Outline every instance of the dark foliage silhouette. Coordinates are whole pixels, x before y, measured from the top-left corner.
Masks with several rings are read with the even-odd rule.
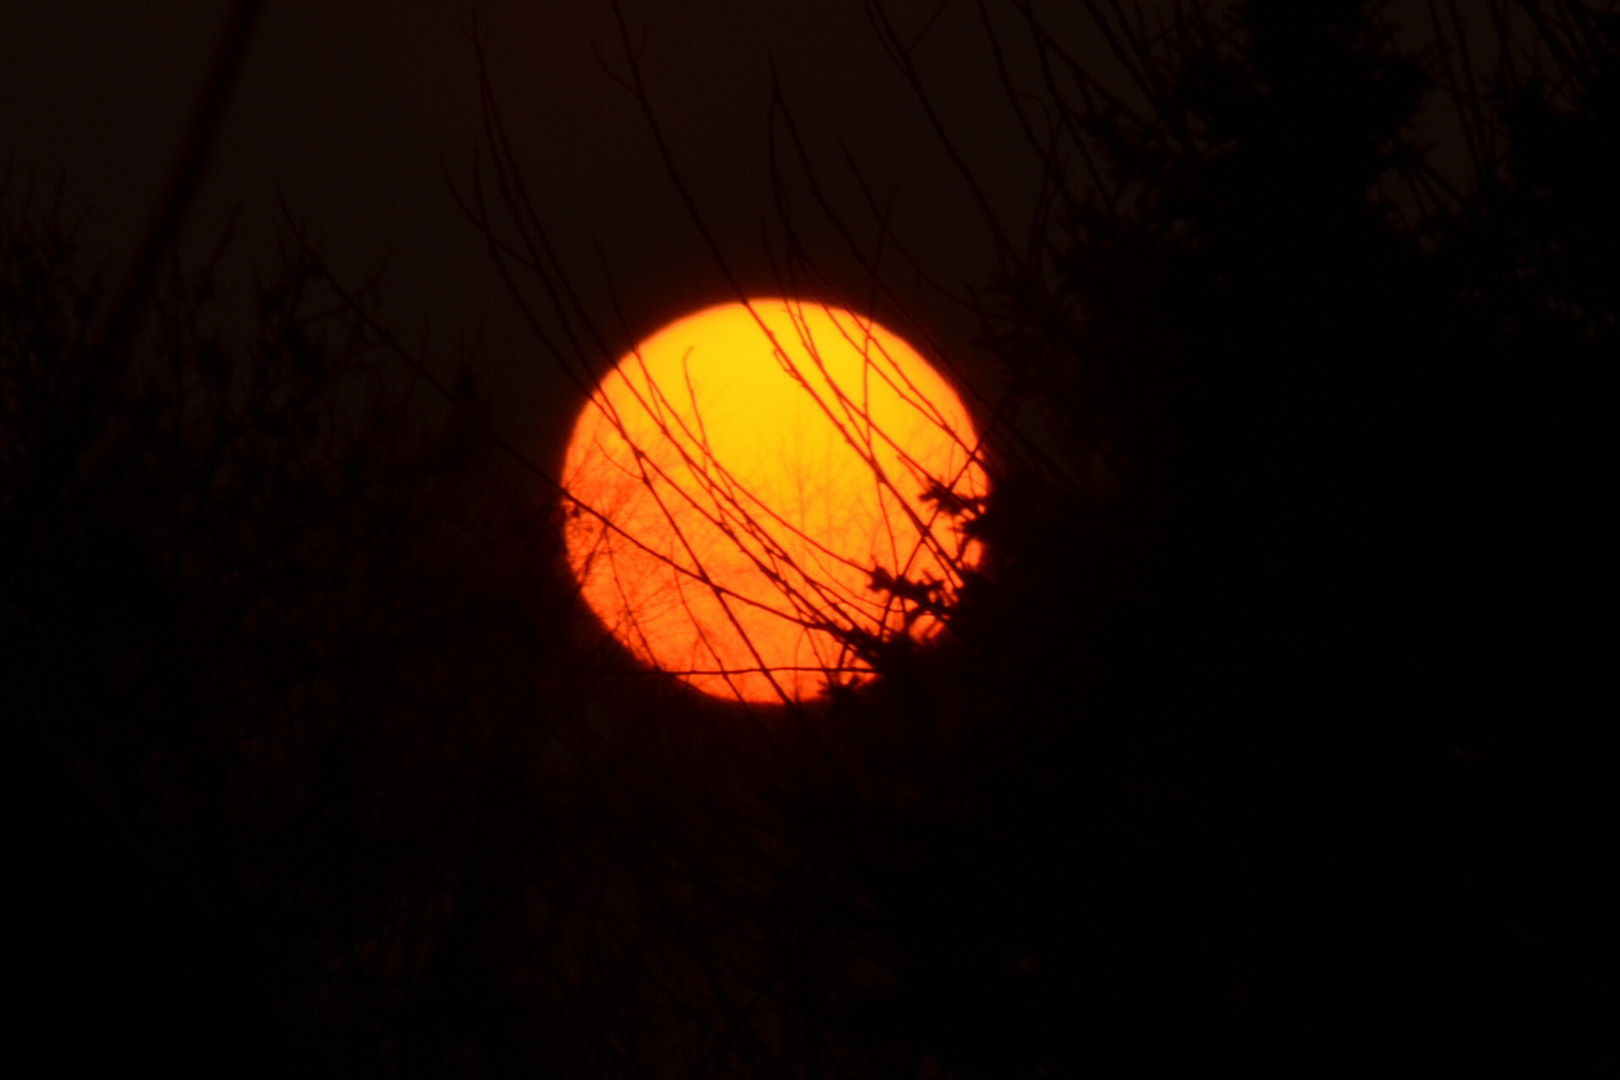
[[[86,347],[103,291],[76,268],[70,233],[51,215],[6,210],[0,314],[6,728],[25,852],[15,880],[32,913],[24,971],[56,985],[36,988],[39,1015],[104,1032],[63,1051],[91,1067],[144,1056],[186,1072],[214,1068],[221,1056],[279,1073],[329,1066],[341,1072],[390,1038],[414,1056],[453,1056],[501,1016],[476,1004],[519,956],[482,937],[483,908],[509,904],[527,866],[545,856],[543,808],[525,808],[528,780],[510,770],[544,726],[499,725],[484,703],[506,694],[544,652],[543,624],[513,619],[513,607],[547,606],[545,531],[477,491],[471,428],[429,419],[385,367],[375,339],[327,285],[318,259],[297,245],[242,301],[211,296],[211,269],[161,278],[118,357]],[[513,847],[511,881],[460,871],[462,859],[488,867]],[[409,1031],[409,1013],[438,1011],[434,1027]],[[461,875],[452,913],[444,882]],[[452,1009],[427,1004],[438,993],[456,998]],[[232,305],[251,304],[246,333]]]
[[[994,555],[989,579],[958,616],[948,698],[969,733],[953,771],[920,771],[943,741],[936,721],[897,757],[935,800],[861,822],[845,837],[896,949],[897,984],[859,1013],[871,1038],[971,1076],[1153,1072],[1229,1061],[1279,1069],[1378,1059],[1403,1046],[1438,1061],[1612,1062],[1615,938],[1598,912],[1614,900],[1591,856],[1615,807],[1589,756],[1602,735],[1577,703],[1595,691],[1593,649],[1579,595],[1594,588],[1603,422],[1584,410],[1615,347],[1610,206],[1594,195],[1617,177],[1608,92],[1615,58],[1614,18],[1578,4],[1498,7],[1498,66],[1465,86],[1451,78],[1469,28],[1449,22],[1428,52],[1404,54],[1375,8],[1254,2],[1227,10],[1193,6],[1156,34],[1098,12],[1139,92],[1102,86],[1072,62],[1032,9],[1019,7],[1041,68],[1042,109],[1027,109],[1028,132],[1049,168],[1049,222],[1033,255],[1008,258],[982,306],[986,346],[1012,401],[1039,411],[1062,450],[1060,471],[1011,451],[980,529]],[[1463,114],[1479,148],[1463,175],[1443,176],[1409,131],[1425,92],[1437,84]]]

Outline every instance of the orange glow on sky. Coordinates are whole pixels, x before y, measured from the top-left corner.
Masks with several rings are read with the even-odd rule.
[[[924,641],[940,629],[938,614],[872,586],[875,573],[933,585],[929,598],[949,608],[962,568],[977,564],[979,548],[960,534],[961,521],[921,495],[938,484],[967,500],[985,496],[988,482],[976,460],[977,438],[968,413],[950,386],[905,342],[871,320],[809,302],[757,299],[707,309],[673,322],[646,340],[605,377],[576,424],[564,462],[563,485],[573,501],[564,531],[569,562],[589,607],[636,657],[716,697],[754,702],[809,700],[821,692],[830,674],[844,682],[861,681],[870,670],[856,642],[905,632]]]

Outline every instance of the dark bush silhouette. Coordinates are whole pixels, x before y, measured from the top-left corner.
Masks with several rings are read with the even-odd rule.
[[[26,973],[41,981],[36,1008],[88,1067],[143,1059],[190,1071],[244,1061],[279,1074],[326,1066],[347,1073],[391,1039],[406,1057],[455,1056],[501,1015],[477,1004],[522,957],[484,936],[488,910],[512,903],[527,870],[547,857],[545,813],[515,765],[544,733],[545,713],[527,677],[554,631],[524,611],[549,606],[548,550],[537,507],[479,487],[473,429],[423,412],[348,302],[328,289],[318,258],[296,245],[243,302],[213,298],[211,270],[166,274],[140,309],[134,337],[117,354],[86,347],[103,291],[76,267],[71,236],[52,215],[8,209],[0,227],[0,402],[6,731],[27,855],[12,873],[31,905]],[[500,723],[498,713],[517,700],[531,706],[530,724]],[[510,879],[460,868],[509,861]],[[434,1026],[411,1029],[409,1015],[426,1008],[439,1014]],[[486,1053],[539,1051],[513,1040]],[[424,1004],[436,994],[456,998],[452,1010]]]

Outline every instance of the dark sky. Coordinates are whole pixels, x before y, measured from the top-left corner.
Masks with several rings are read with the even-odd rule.
[[[507,405],[502,421],[514,435],[562,398],[488,260],[483,242],[452,200],[451,183],[468,185],[478,136],[474,28],[488,42],[498,96],[547,225],[602,321],[611,322],[604,269],[632,325],[647,332],[686,309],[725,297],[725,287],[678,201],[633,100],[602,68],[624,60],[606,0],[561,4],[493,0],[268,0],[184,239],[198,253],[235,217],[240,256],[266,262],[279,188],[294,216],[320,239],[337,270],[354,281],[386,262],[385,317],[415,342],[431,327],[430,355],[446,356],[460,338],[478,336],[484,372]],[[765,131],[772,62],[831,190],[863,237],[876,235],[840,149],[846,146],[915,255],[950,288],[984,280],[991,256],[983,221],[874,34],[860,0],[626,0],[631,29],[644,37],[643,68],[671,147],[729,256],[751,288],[767,289],[759,236],[771,216]],[[12,195],[62,179],[87,252],[117,267],[127,256],[160,184],[215,45],[225,4],[209,0],[134,5],[113,0],[58,0],[0,8],[0,145],[12,170]],[[934,20],[917,54],[941,117],[1010,225],[1026,212],[1032,176],[971,4],[954,1]],[[915,293],[914,304],[955,353],[971,327],[935,294]],[[891,0],[887,9],[907,37],[926,25],[939,0]]]

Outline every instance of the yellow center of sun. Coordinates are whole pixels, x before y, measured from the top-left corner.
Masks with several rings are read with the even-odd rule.
[[[778,298],[715,306],[678,320],[645,340],[602,380],[577,421],[566,455],[562,482],[571,500],[565,531],[568,560],[588,606],[634,656],[716,697],[753,702],[811,699],[833,681],[848,684],[869,678],[875,647],[901,633],[923,641],[939,631],[965,569],[978,563],[979,547],[962,534],[962,510],[988,491],[970,415],[945,380],[909,345],[874,321],[821,305]]]

